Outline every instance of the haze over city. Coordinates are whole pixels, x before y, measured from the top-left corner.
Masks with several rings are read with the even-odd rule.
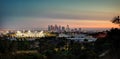
[[[94,29],[95,28],[99,29],[102,28],[106,29],[114,27],[117,27],[118,29],[118,25],[116,25],[110,22],[113,18],[115,16],[120,14],[119,10],[120,10],[119,6],[120,4],[120,0],[28,0],[1,0],[1,8],[0,13],[1,17],[0,24],[1,22],[0,27],[2,29],[24,29],[43,28],[47,28],[48,25],[55,25],[55,24],[63,26],[70,25],[71,28],[90,28]]]

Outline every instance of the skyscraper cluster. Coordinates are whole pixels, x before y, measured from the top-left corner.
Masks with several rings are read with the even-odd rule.
[[[81,28],[76,28],[72,29],[68,26],[70,25],[63,26],[59,25],[54,24],[56,25],[48,25],[48,31],[57,32],[66,32],[64,31],[69,32],[73,31],[71,32],[80,31],[81,31]]]
[[[54,24],[56,25],[48,25],[48,31],[58,32],[65,31],[67,29],[63,26],[59,25]]]

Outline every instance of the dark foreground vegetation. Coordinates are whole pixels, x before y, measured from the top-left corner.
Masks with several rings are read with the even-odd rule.
[[[86,42],[82,42],[82,43],[70,40],[68,40],[65,38],[48,37],[42,38],[37,38],[36,40],[32,41],[30,41],[25,38],[17,38],[17,40],[9,40],[8,36],[1,37],[0,40],[0,59],[120,59],[120,29],[111,29],[111,30],[106,32],[108,33],[107,37],[103,38],[99,38],[94,42],[87,42],[87,40],[84,41]]]

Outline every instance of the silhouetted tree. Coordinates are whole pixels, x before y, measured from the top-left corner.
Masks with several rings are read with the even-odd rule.
[[[118,17],[114,17],[114,20],[113,18],[112,23],[119,24],[120,27],[120,20],[119,15]]]
[[[109,31],[108,33],[109,37],[108,35],[109,42],[111,43],[111,50],[110,48],[111,51],[110,52],[112,57],[110,58],[113,59],[120,59],[120,35],[119,37],[120,33],[120,29],[111,29],[110,33]]]

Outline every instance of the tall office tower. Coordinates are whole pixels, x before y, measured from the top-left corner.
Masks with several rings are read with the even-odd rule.
[[[48,31],[51,31],[51,25],[48,25]]]
[[[66,31],[65,30],[65,27],[63,25],[62,27],[62,32]]]
[[[59,27],[55,24],[55,25],[54,28],[55,26],[55,31],[58,32]]]
[[[50,25],[50,31],[53,31],[54,30],[54,26],[52,25]]]
[[[67,25],[66,30],[68,33],[70,30],[69,25]]]
[[[61,27],[60,24],[58,28],[59,32],[61,31]]]
[[[78,31],[81,32],[81,28],[79,28]]]

